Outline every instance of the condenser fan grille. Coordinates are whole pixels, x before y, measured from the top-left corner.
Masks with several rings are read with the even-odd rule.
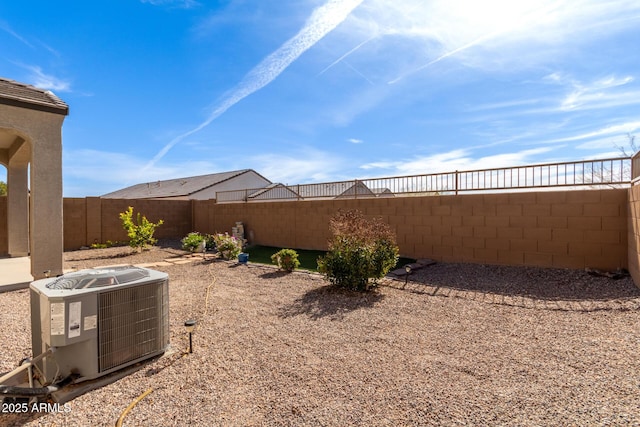
[[[101,372],[160,351],[169,344],[168,293],[168,281],[150,283],[139,286],[105,292],[99,295],[99,368]]]
[[[129,266],[121,266],[119,267],[112,267],[101,269],[90,269],[69,273],[59,277],[47,285],[47,288],[61,290],[82,289],[102,287],[128,283],[145,278],[149,277],[148,271],[139,267]]]
[[[46,286],[50,289],[64,290],[75,289],[79,281],[77,278],[61,276],[61,277],[57,279],[48,285]]]

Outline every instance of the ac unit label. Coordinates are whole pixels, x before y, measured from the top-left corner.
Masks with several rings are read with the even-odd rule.
[[[50,323],[51,335],[65,335],[65,302],[59,303],[51,303],[50,308]]]
[[[81,302],[77,301],[78,302],[71,302],[69,305],[69,323],[68,338],[72,338],[80,336],[81,308]]]
[[[84,329],[85,331],[93,329],[96,329],[97,325],[97,315],[92,315],[90,316],[85,316],[84,319]]]

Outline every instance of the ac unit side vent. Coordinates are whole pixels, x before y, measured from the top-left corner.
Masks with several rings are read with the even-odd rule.
[[[104,292],[99,295],[98,303],[99,363],[99,372],[103,372],[154,353],[162,351],[169,343],[168,294],[168,281],[159,281],[133,287]]]

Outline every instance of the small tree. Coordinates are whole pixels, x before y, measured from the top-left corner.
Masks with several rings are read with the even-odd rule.
[[[0,196],[4,196],[7,195],[7,185],[5,182],[1,181],[0,182]]]
[[[398,255],[395,234],[388,225],[379,218],[367,220],[360,211],[353,210],[344,212],[340,212],[330,220],[330,229],[333,236],[329,242],[329,250],[325,256],[318,259],[319,270],[335,286],[362,291],[370,289],[370,278],[375,283],[376,279],[382,278],[397,263]]]
[[[129,238],[129,245],[133,248],[137,248],[140,253],[142,249],[148,245],[153,245],[158,241],[152,237],[156,228],[163,224],[163,220],[159,220],[157,223],[153,223],[147,220],[147,218],[139,213],[137,213],[136,222],[133,221],[133,207],[129,206],[127,211],[119,214],[123,226]]]

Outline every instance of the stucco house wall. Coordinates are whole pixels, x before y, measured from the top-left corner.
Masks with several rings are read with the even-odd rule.
[[[53,275],[62,274],[63,223],[62,212],[62,124],[66,116],[66,112],[49,112],[19,106],[0,104],[0,148],[5,150],[0,161],[7,166],[9,192],[7,214],[11,227],[8,231],[8,251],[13,256],[31,255],[31,274],[36,278],[45,277],[45,273]],[[27,182],[27,166],[30,174]]]

